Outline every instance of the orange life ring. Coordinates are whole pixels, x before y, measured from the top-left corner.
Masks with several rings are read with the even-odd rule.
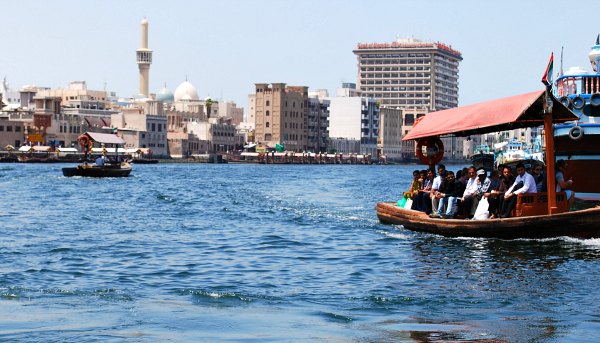
[[[90,142],[88,137],[83,135],[79,137],[78,136],[78,141],[81,146],[81,147],[85,149],[89,144]]]
[[[433,165],[438,163],[442,160],[444,153],[444,147],[443,143],[439,137],[431,137],[429,138],[419,139],[417,143],[416,150],[416,154],[421,162],[427,165]],[[423,146],[427,147],[427,152],[424,156],[423,151]]]

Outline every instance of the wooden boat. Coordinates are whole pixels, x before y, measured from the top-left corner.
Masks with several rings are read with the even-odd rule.
[[[103,166],[97,166],[90,164],[82,164],[75,167],[70,167],[62,168],[63,175],[69,177],[75,176],[98,177],[125,177],[129,176],[132,170],[131,165],[126,162],[122,162],[117,164],[106,164]]]
[[[514,214],[511,218],[476,220],[431,218],[422,212],[400,208],[393,203],[380,202],[376,206],[376,213],[381,223],[398,224],[408,229],[427,232],[454,237],[460,236],[475,237],[494,237],[510,239],[519,238],[538,238],[568,236],[585,238],[600,237],[600,206],[583,210],[569,211],[569,204],[564,193],[556,193],[554,186],[548,188],[548,193],[524,194],[519,196]],[[403,140],[422,140],[416,145],[422,147],[422,153],[430,158],[430,168],[439,156],[439,149],[432,149],[421,142],[435,142],[437,137],[450,135],[463,136],[501,131],[518,128],[544,125],[546,144],[546,173],[548,185],[555,185],[553,124],[574,120],[576,116],[552,95],[550,89],[431,113],[418,122]]]
[[[94,177],[125,177],[129,176],[132,170],[132,165],[118,155],[118,146],[126,143],[123,139],[113,134],[109,134],[92,132],[87,132],[78,137],[78,141],[84,152],[84,162],[76,167],[70,167],[62,168],[63,175],[67,177],[77,176]],[[107,157],[103,165],[92,164],[87,162],[88,155],[92,150],[94,142],[101,143],[103,147],[107,144],[111,144],[116,146],[115,151],[115,155],[113,158]]]

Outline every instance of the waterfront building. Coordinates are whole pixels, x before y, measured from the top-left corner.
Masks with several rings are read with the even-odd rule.
[[[420,116],[430,112],[451,108],[458,106],[458,78],[459,64],[462,59],[462,54],[448,45],[440,42],[428,42],[412,38],[402,39],[389,43],[359,43],[354,52],[358,59],[358,82],[360,90],[365,96],[377,99],[382,106],[398,107],[411,110],[404,114]],[[455,149],[444,155],[448,158],[463,158],[461,142],[455,138],[443,138],[445,148]],[[415,158],[414,150],[406,157]],[[404,123],[411,121],[403,118]]]
[[[238,108],[235,102],[231,101],[219,101],[217,106],[218,112],[218,116],[222,118],[232,118],[232,124],[237,125],[244,121],[244,108]]]
[[[119,113],[112,114],[111,119],[111,126],[117,129],[118,135],[125,139],[125,148],[150,148],[154,156],[160,156],[164,157],[168,156],[167,139],[167,118],[162,111],[162,103],[157,101],[146,101],[144,103],[122,109]]]
[[[336,147],[344,146],[337,143],[330,144],[329,150],[344,153],[351,153],[370,154],[372,158],[377,158],[377,142],[379,131],[379,105],[375,99],[363,97],[361,92],[356,89],[356,84],[350,83],[344,83],[341,89],[336,90],[336,97],[330,98],[329,135],[332,143],[338,138],[343,142],[350,140],[354,140],[360,142],[359,151],[340,151]]]
[[[320,91],[310,93],[307,102],[307,107],[308,107],[306,124],[307,132],[307,151],[320,152],[326,153],[328,151],[329,133],[329,110],[330,102],[328,99],[328,92],[325,90],[318,90]]]
[[[378,148],[378,156],[385,156],[386,161],[393,161],[397,162],[402,161],[403,157],[402,152],[402,109],[398,107],[394,108],[384,106],[380,108],[380,117],[379,136],[377,144]]]
[[[152,51],[148,47],[148,22],[145,17],[141,22],[141,47],[136,50],[136,61],[138,65],[139,71],[139,94],[146,98],[150,98],[149,87],[149,72],[150,66],[152,62]]]
[[[283,144],[286,150],[291,151],[308,151],[306,120],[308,113],[307,103],[308,97],[308,87],[302,86],[288,86],[284,83],[273,83],[270,85],[266,83],[256,83],[256,87],[254,107],[255,119],[255,138],[256,142],[264,144],[275,149],[276,144]]]

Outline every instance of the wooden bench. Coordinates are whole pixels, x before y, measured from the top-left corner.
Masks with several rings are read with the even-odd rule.
[[[515,217],[524,216],[531,216],[548,214],[548,196],[546,192],[542,192],[540,193],[533,193],[519,194],[518,197],[514,215]],[[568,212],[570,205],[565,192],[558,192],[556,195],[556,204],[558,209],[558,213]]]

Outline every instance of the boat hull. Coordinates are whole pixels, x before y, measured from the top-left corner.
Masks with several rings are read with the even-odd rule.
[[[128,177],[132,171],[132,167],[110,166],[105,167],[89,166],[78,166],[76,167],[70,167],[62,168],[63,175],[67,177],[79,176],[88,177]]]
[[[600,207],[552,215],[480,220],[450,219],[441,219],[431,218],[424,213],[419,211],[405,209],[397,207],[395,203],[380,202],[376,206],[377,215],[381,223],[402,225],[406,228],[415,231],[431,233],[449,237],[474,237],[512,239],[525,238],[545,238],[567,236],[581,238],[600,238]]]
[[[569,132],[575,124],[559,125],[555,130],[555,152],[556,160],[562,159],[568,162],[567,174],[566,177],[573,179],[572,189],[580,200],[600,202],[600,183],[594,173],[600,169],[600,124],[579,124],[584,133],[581,138],[574,140],[569,136]]]

